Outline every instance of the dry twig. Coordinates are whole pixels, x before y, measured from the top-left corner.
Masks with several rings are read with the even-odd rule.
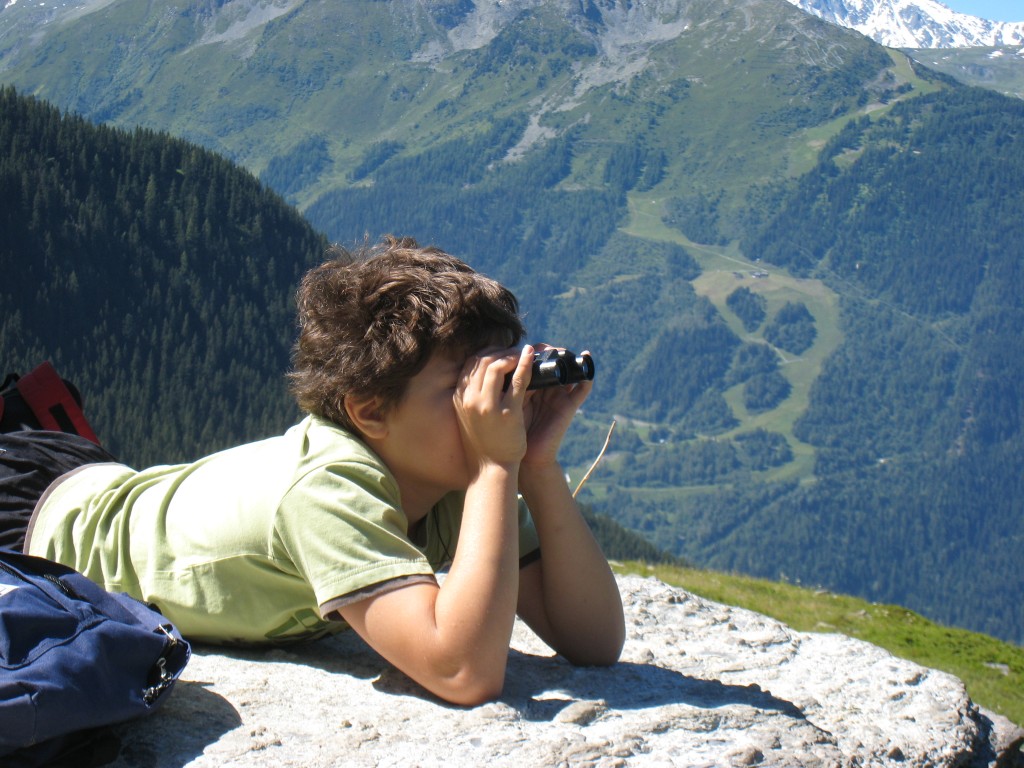
[[[594,461],[571,495],[575,498],[596,468],[604,455],[610,443],[611,438],[617,422],[613,419],[607,434],[603,447]]]

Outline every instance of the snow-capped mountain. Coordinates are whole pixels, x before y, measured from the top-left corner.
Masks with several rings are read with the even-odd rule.
[[[884,45],[896,48],[955,48],[985,46],[1007,46],[1024,45],[1024,22],[995,22],[956,12],[936,0],[788,0],[794,5],[833,24],[854,29]]]

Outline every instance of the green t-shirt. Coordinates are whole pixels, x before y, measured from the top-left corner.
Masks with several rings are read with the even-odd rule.
[[[344,623],[326,621],[323,615],[340,597],[406,576],[429,578],[449,562],[457,544],[463,494],[449,494],[424,518],[415,544],[410,539],[396,481],[384,464],[365,444],[331,422],[309,416],[284,435],[226,450],[192,463],[137,471],[119,464],[90,464],[56,482],[41,500],[31,524],[26,552],[70,565],[109,590],[128,593],[159,608],[188,638],[210,642],[267,643],[307,638],[344,628]],[[538,548],[537,535],[524,505],[520,504],[520,557]]]

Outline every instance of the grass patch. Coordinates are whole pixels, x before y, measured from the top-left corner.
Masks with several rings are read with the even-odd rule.
[[[617,572],[654,577],[714,601],[755,611],[774,618],[799,631],[837,633],[864,640],[887,650],[894,655],[953,675],[962,680],[973,702],[1016,723],[1024,723],[1024,649],[980,633],[942,626],[900,606],[871,603],[858,598],[755,578],[702,570],[631,562],[617,566]]]
[[[751,261],[740,250],[737,244],[718,246],[695,243],[664,223],[662,201],[655,195],[634,193],[628,197],[630,218],[623,230],[627,234],[651,240],[672,242],[684,246],[701,266],[703,272],[693,283],[696,292],[710,300],[738,338],[748,341],[764,341],[761,328],[752,333],[746,331],[740,320],[727,305],[726,299],[737,287],[744,286],[766,298],[769,319],[787,302],[802,302],[814,316],[817,336],[812,347],[797,357],[779,349],[781,360],[780,370],[793,387],[789,397],[775,408],[762,413],[749,414],[742,403],[742,388],[734,387],[724,393],[726,400],[741,425],[724,436],[761,428],[784,435],[794,453],[794,461],[766,473],[766,480],[809,478],[813,475],[814,449],[793,435],[794,422],[807,410],[811,386],[819,375],[825,360],[843,341],[839,312],[839,296],[820,280],[795,278],[776,266]],[[753,273],[767,274],[767,277],[753,277]]]

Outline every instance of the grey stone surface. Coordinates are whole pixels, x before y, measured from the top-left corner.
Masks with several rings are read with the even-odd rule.
[[[172,697],[154,717],[119,728],[123,751],[114,768],[400,766],[995,766],[1000,752],[1012,744],[1014,754],[1024,733],[1005,720],[979,711],[955,677],[896,658],[878,647],[843,636],[797,632],[763,615],[707,601],[653,579],[619,577],[626,612],[628,637],[621,663],[611,668],[576,668],[555,656],[523,625],[516,626],[504,694],[498,701],[474,708],[452,707],[435,699],[385,663],[352,633],[288,650],[238,651],[199,647]]]

